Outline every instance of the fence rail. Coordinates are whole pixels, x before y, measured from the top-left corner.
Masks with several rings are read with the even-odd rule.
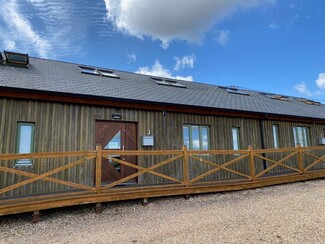
[[[65,206],[84,203],[169,195],[197,193],[215,191],[237,190],[309,179],[325,177],[325,147],[303,147],[272,149],[254,149],[250,147],[246,150],[216,150],[196,151],[188,150],[185,146],[180,150],[143,151],[103,150],[99,144],[95,150],[78,152],[43,153],[23,154],[8,154],[0,155],[0,174],[5,176],[0,182],[0,215],[59,206]],[[40,172],[30,172],[26,170],[14,168],[9,162],[26,158],[35,160],[62,159],[66,163],[54,168]],[[113,182],[102,183],[102,159],[108,159],[123,166],[135,169],[134,173]],[[36,186],[35,194],[10,196],[9,193],[20,188],[29,186],[36,182],[45,182],[70,187],[69,191],[39,193]],[[68,175],[78,166],[80,167],[87,162],[93,165],[93,184],[85,184],[78,182],[73,182]],[[165,158],[159,158],[150,165],[145,167],[141,164],[134,164],[125,160],[113,157],[112,155],[135,156],[160,156]],[[136,179],[145,174],[170,182],[168,185],[140,182],[126,186],[116,188],[132,179]],[[179,178],[159,170],[172,164],[176,163],[181,172]],[[209,180],[210,177],[222,171],[234,177],[218,180]],[[11,179],[21,177],[19,181],[15,181],[8,185],[4,180],[4,178]],[[205,166],[210,168],[204,172],[196,172],[196,169]],[[244,165],[247,170],[237,164]],[[75,189],[72,195],[70,189]],[[57,174],[62,174],[61,179]],[[39,205],[42,200],[43,205]]]

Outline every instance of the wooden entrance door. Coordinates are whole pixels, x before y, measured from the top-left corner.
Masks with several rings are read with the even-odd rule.
[[[135,123],[119,122],[96,121],[96,146],[99,142],[101,144],[104,150],[137,150],[137,140],[136,125]],[[102,158],[102,182],[106,183],[113,182],[119,180],[136,172],[136,169],[112,161],[112,160]],[[124,156],[119,154],[115,154],[111,156],[128,162],[133,164],[137,164],[137,156]],[[136,177],[127,182],[134,183],[136,182]]]

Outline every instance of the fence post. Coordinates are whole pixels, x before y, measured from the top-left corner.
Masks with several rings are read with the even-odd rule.
[[[305,170],[304,169],[302,158],[302,148],[299,142],[298,144],[297,142],[296,147],[298,151],[298,168],[301,173],[302,174],[303,174]]]
[[[95,172],[96,182],[96,192],[97,194],[101,193],[101,189],[102,167],[102,146],[101,144],[97,144],[96,147],[96,168]]]
[[[249,156],[250,170],[250,175],[252,179],[252,181],[255,181],[256,178],[255,173],[255,165],[253,152],[253,148],[250,144],[248,147],[249,152]]]
[[[189,183],[189,175],[188,158],[188,154],[187,147],[185,144],[182,149],[183,151],[183,174],[184,186],[187,187]]]

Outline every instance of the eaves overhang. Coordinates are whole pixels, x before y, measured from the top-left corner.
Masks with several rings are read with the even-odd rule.
[[[90,95],[58,92],[18,88],[4,87],[0,87],[0,97],[22,99],[27,99],[63,103],[68,103],[88,105],[124,108],[145,110],[164,111],[182,113],[186,113],[206,115],[225,116],[229,117],[250,118],[262,120],[268,120],[287,121],[305,123],[312,123],[325,124],[325,119],[309,117],[286,115],[280,114],[251,111],[238,110],[221,108],[196,106],[183,104],[166,103],[151,101],[137,100],[113,97],[109,97]]]

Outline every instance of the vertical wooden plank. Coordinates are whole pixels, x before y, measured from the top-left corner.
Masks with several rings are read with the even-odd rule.
[[[305,172],[303,164],[302,157],[303,149],[301,147],[300,143],[298,143],[297,142],[296,147],[298,151],[298,168],[300,171],[302,175]]]
[[[97,194],[101,193],[101,187],[102,169],[102,146],[103,145],[100,144],[96,145],[96,178],[96,192]]]
[[[255,173],[255,165],[253,152],[253,148],[250,144],[250,146],[248,146],[249,154],[250,170],[250,175],[253,181],[255,181],[256,178]]]
[[[188,155],[187,146],[184,145],[183,148],[183,156],[184,154],[183,161],[183,174],[184,186],[187,187],[189,183],[189,174],[188,159]]]

